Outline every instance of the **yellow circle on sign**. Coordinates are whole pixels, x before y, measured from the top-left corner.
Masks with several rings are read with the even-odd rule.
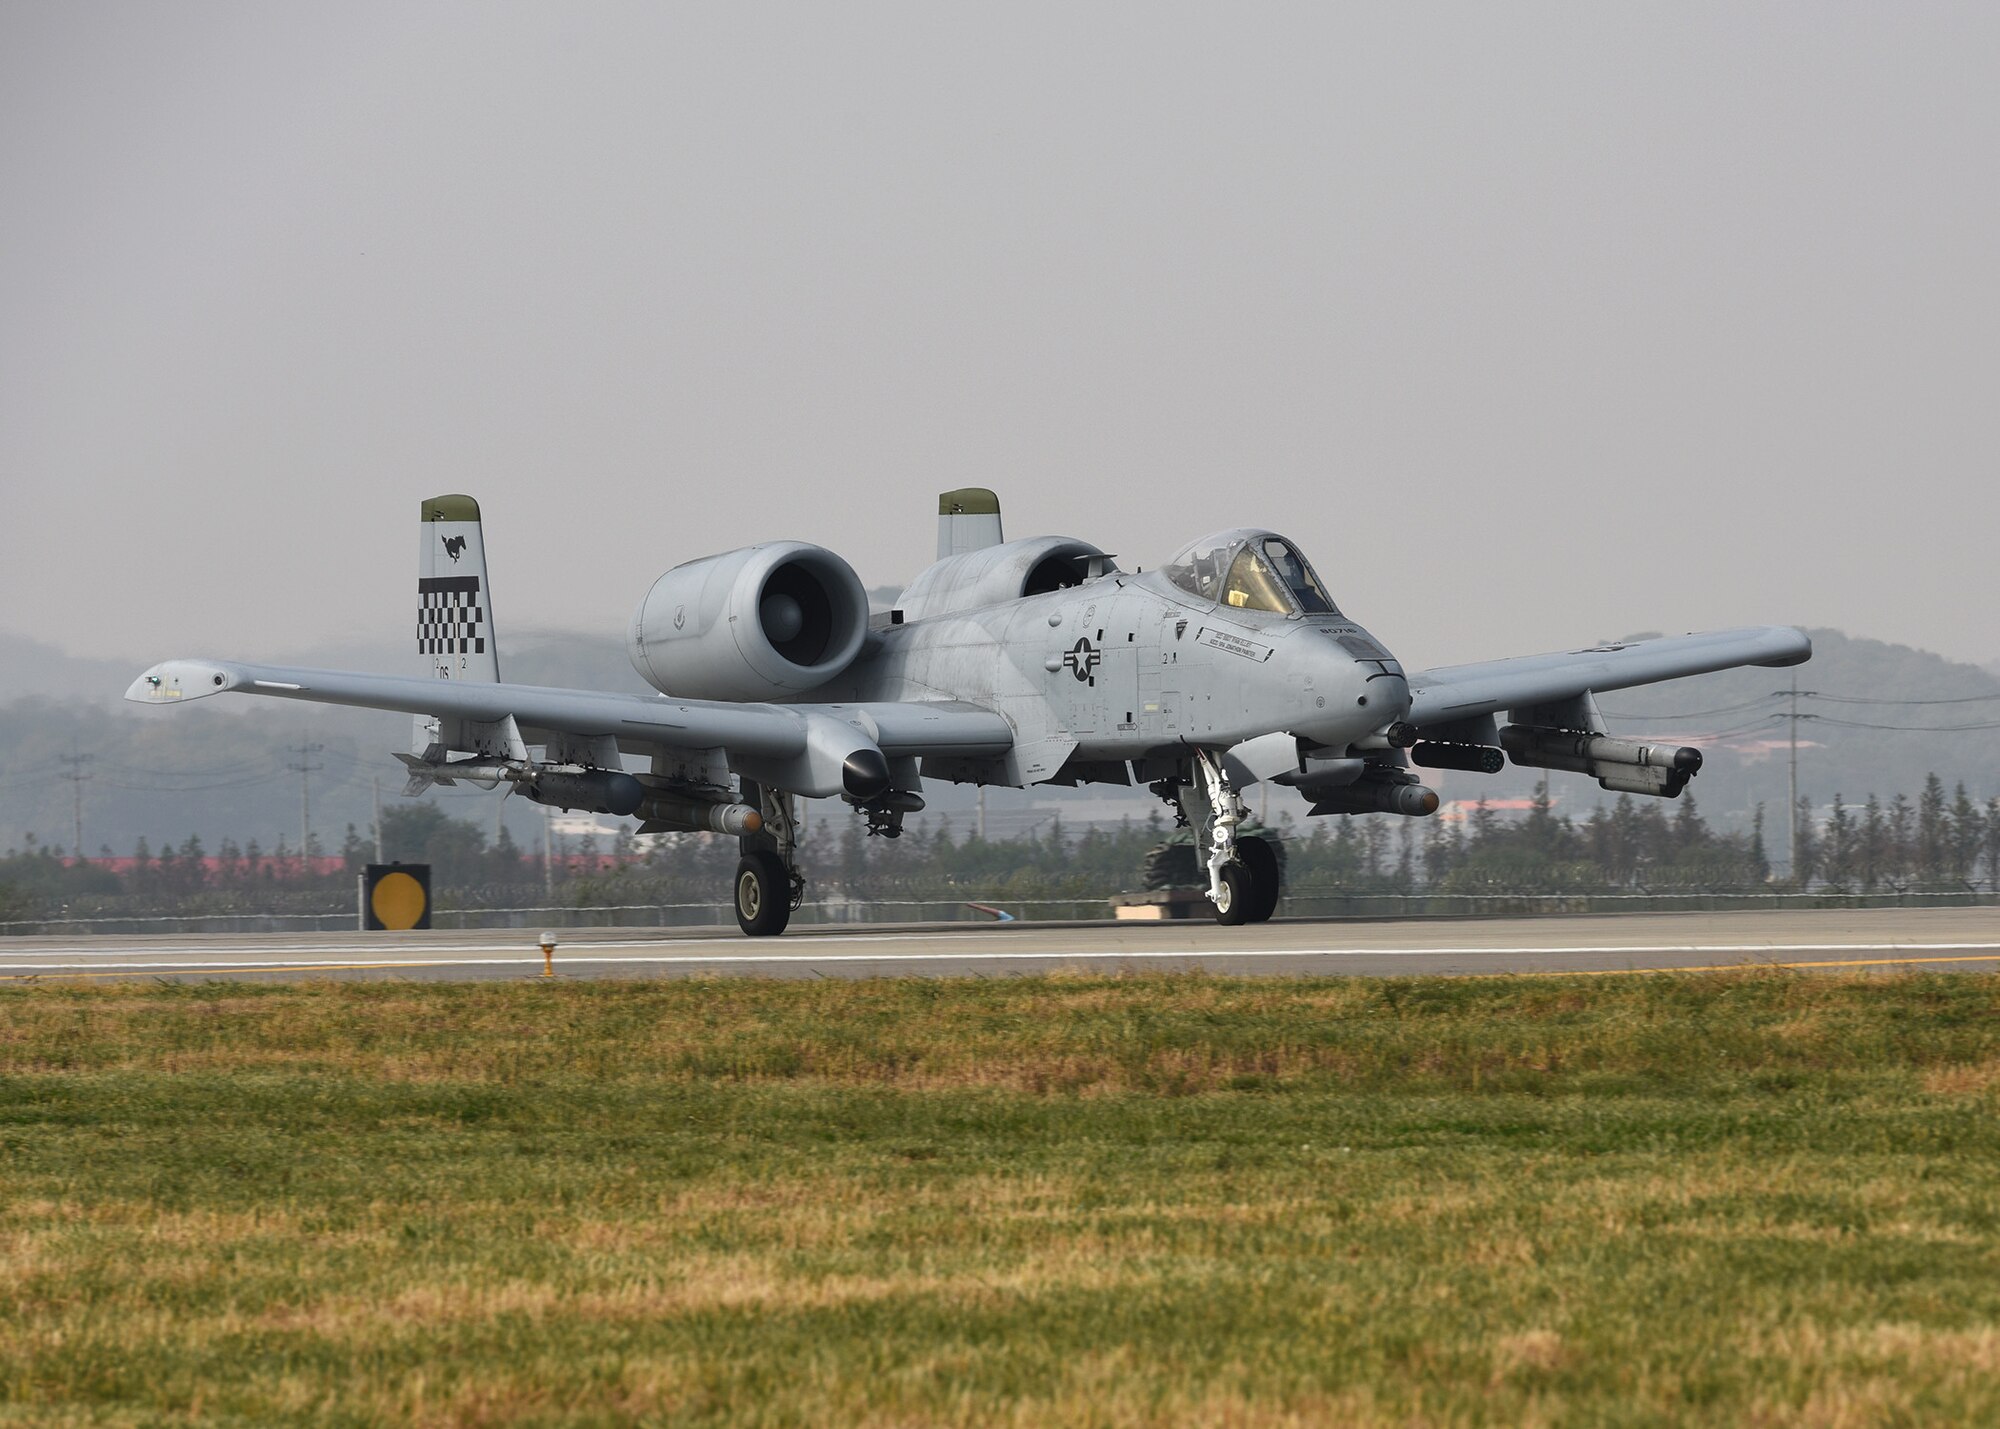
[[[390,872],[379,879],[370,894],[370,905],[375,917],[385,929],[405,930],[414,928],[424,915],[426,899],[422,885],[411,875],[400,872]]]

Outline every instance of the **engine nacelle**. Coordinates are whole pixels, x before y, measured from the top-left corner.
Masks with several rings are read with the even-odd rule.
[[[636,670],[652,687],[670,695],[719,700],[766,700],[809,691],[839,676],[859,654],[868,630],[868,601],[863,585],[848,563],[831,551],[805,542],[785,541],[757,545],[683,564],[661,576],[634,612],[627,649]]]
[[[1081,584],[1084,580],[1116,570],[1115,564],[1097,546],[1072,538],[1050,536],[1023,539],[973,550],[942,559],[921,573],[902,594],[897,606],[906,621],[998,604]]]

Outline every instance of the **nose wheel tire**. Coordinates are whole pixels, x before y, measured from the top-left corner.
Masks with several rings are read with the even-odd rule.
[[[1250,876],[1250,889],[1244,921],[1254,923],[1268,921],[1274,913],[1281,894],[1281,875],[1276,855],[1268,842],[1260,837],[1241,837],[1237,842],[1238,859]]]
[[[748,936],[770,936],[784,932],[790,917],[790,882],[781,859],[767,850],[745,854],[738,862],[734,883],[735,910],[739,927]]]
[[[1253,889],[1249,874],[1241,864],[1232,862],[1223,866],[1220,872],[1221,896],[1213,902],[1214,917],[1217,923],[1226,926],[1238,926],[1248,921],[1253,897]]]

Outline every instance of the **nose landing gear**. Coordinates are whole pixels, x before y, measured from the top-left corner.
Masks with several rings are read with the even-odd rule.
[[[1239,865],[1250,877],[1250,902],[1245,911],[1245,921],[1254,923],[1267,921],[1273,916],[1281,894],[1281,872],[1277,857],[1269,842],[1257,836],[1244,836],[1237,839],[1236,843]]]
[[[1250,816],[1223,768],[1219,753],[1198,749],[1193,762],[1193,779],[1178,782],[1175,792],[1184,820],[1207,844],[1205,863],[1209,883],[1208,894],[1217,923],[1227,926],[1266,921],[1273,915],[1281,893],[1281,874],[1275,853],[1263,838],[1237,835],[1238,826]]]

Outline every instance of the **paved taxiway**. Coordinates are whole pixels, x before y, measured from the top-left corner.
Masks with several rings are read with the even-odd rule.
[[[1498,919],[1383,921],[1278,921],[1256,927],[1222,928],[1210,922],[804,927],[775,940],[748,940],[731,929],[562,929],[555,961],[559,977],[734,975],[777,977],[1010,976],[1057,970],[1203,970],[1225,974],[1406,975],[1582,972],[1595,974],[1768,965],[1833,971],[1918,965],[1978,971],[2000,970],[2000,908],[1799,910]],[[339,977],[467,980],[536,976],[543,966],[535,930],[9,938],[0,940],[0,982],[59,979]]]

